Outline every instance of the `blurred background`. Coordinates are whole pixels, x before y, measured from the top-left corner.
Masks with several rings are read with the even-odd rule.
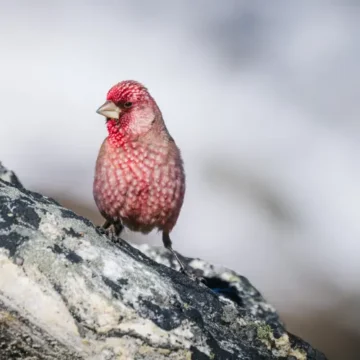
[[[99,224],[101,220],[92,197],[92,181],[97,153],[106,133],[104,119],[94,112],[103,103],[107,90],[119,80],[133,79],[143,82],[159,104],[169,129],[182,150],[187,172],[187,191],[183,210],[173,234],[174,248],[186,256],[197,257],[232,268],[248,278],[277,309],[290,330],[324,352],[331,359],[360,359],[360,162],[360,112],[359,99],[360,77],[360,4],[356,1],[286,2],[185,0],[179,1],[41,1],[1,2],[0,21],[0,101],[1,105],[0,160],[9,168],[13,169],[28,188],[44,193]],[[129,240],[161,245],[160,235],[154,233],[146,237],[127,233],[123,236]]]

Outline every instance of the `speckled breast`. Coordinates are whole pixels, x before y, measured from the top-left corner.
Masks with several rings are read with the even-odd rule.
[[[121,220],[123,224],[132,230],[146,233],[156,228],[170,232],[177,220],[183,201],[185,189],[185,178],[181,159],[179,153],[174,149],[168,146],[163,146],[134,142],[118,148],[112,147],[106,140],[102,146],[97,160],[93,190],[95,202],[104,217],[113,221]]]

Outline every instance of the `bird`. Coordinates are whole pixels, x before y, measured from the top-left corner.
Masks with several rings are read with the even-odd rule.
[[[172,253],[179,264],[181,272],[186,273],[185,266],[173,249],[170,234],[176,224],[183,204],[186,186],[186,180],[183,161],[180,150],[166,127],[162,114],[156,102],[144,85],[134,80],[124,80],[111,87],[107,94],[105,103],[97,109],[97,113],[105,117],[108,134],[101,146],[96,162],[93,186],[93,196],[98,209],[105,220],[100,228],[106,232],[113,228],[114,237],[119,237],[125,227],[133,231],[147,234],[154,229],[162,232],[162,240],[165,247]]]

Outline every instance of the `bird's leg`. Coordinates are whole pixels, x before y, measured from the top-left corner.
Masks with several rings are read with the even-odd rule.
[[[123,226],[120,221],[112,224],[113,226],[113,230],[109,235],[109,237],[112,242],[120,244],[120,235],[124,227]]]
[[[108,235],[109,231],[109,227],[112,225],[110,221],[106,220],[105,221],[102,226],[96,226],[97,229],[103,234],[104,234]]]
[[[118,222],[113,224],[114,228],[114,232],[117,237],[119,237],[121,233],[124,228],[124,227],[120,221]]]
[[[101,226],[97,226],[97,229],[103,234],[107,235],[109,239],[113,242],[119,242],[118,239],[123,229],[123,226],[120,221],[116,222],[113,223],[108,220],[105,220],[104,224]]]
[[[178,262],[180,266],[180,271],[191,279],[197,282],[198,283],[204,282],[204,279],[201,277],[199,277],[192,273],[187,271],[184,264],[180,259],[176,252],[173,250],[172,246],[172,242],[168,233],[163,231],[162,235],[163,243],[166,249],[170,251],[174,256]]]
[[[104,225],[103,223],[102,228],[106,230],[107,229],[111,226],[111,222],[109,220],[105,220]]]
[[[189,275],[185,268],[184,264],[183,263],[180,259],[176,252],[173,250],[172,246],[172,242],[168,233],[167,232],[163,232],[162,234],[162,238],[163,242],[165,248],[171,252],[178,262],[180,266],[181,269],[180,269],[182,273]]]

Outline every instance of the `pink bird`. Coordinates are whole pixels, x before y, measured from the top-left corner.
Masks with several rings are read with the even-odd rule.
[[[106,221],[102,226],[105,230],[113,226],[115,235],[119,236],[124,226],[132,230],[146,234],[155,229],[162,231],[162,239],[165,247],[173,253],[180,265],[182,271],[185,272],[185,267],[172,248],[172,242],[169,235],[176,223],[183,203],[185,188],[185,175],[180,150],[166,128],[161,112],[155,101],[144,86],[138,82],[129,80],[120,82],[111,88],[107,95],[107,100],[96,112],[105,116],[108,134],[101,147],[97,158],[93,190],[94,199],[99,210]]]

